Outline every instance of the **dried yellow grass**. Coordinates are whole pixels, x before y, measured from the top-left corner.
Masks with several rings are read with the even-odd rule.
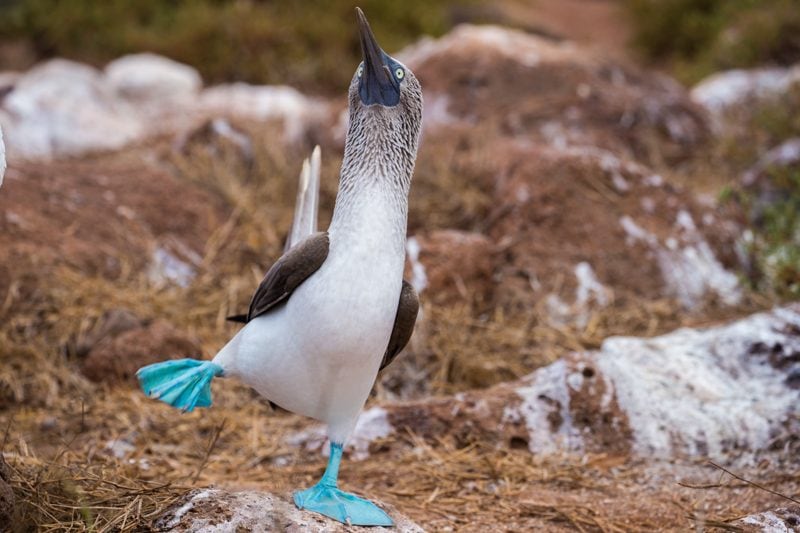
[[[234,489],[255,488],[283,493],[312,483],[322,472],[323,462],[317,454],[287,443],[286,437],[314,423],[289,414],[273,412],[266,402],[241,385],[224,380],[214,386],[215,408],[184,415],[147,399],[132,386],[93,385],[79,374],[80,361],[69,348],[111,309],[127,308],[143,318],[162,318],[202,341],[205,356],[210,357],[236,329],[223,318],[244,308],[269,262],[280,254],[291,217],[296,162],[303,157],[271,142],[269,132],[251,132],[256,143],[254,162],[245,165],[236,150],[227,149],[212,158],[201,145],[181,154],[159,146],[163,162],[190,184],[212,190],[230,207],[226,221],[208,238],[194,282],[186,288],[157,286],[123,261],[122,275],[113,280],[89,275],[63,263],[38,277],[38,298],[10,290],[0,311],[0,427],[3,453],[12,470],[11,482],[18,500],[16,522],[20,531],[132,531],[141,529],[191,487],[217,484]],[[632,506],[646,477],[641,466],[606,457],[535,457],[525,450],[492,449],[479,442],[455,445],[445,434],[435,443],[404,435],[406,445],[342,469],[344,486],[377,495],[432,530],[518,530],[537,526],[553,530],[610,531],[652,530],[691,524],[687,515],[701,509],[725,519],[760,501],[757,494],[733,497],[724,489],[700,502],[684,495],[693,490],[667,484]],[[499,306],[488,312],[466,303],[434,308],[423,302],[425,319],[410,350],[381,376],[371,402],[452,393],[522,376],[570,351],[595,348],[611,334],[652,335],[699,320],[687,315],[672,301],[620,302],[590,316],[585,328],[560,327],[549,324],[541,307],[511,313]],[[468,189],[463,197],[452,193],[457,174],[427,169],[440,181],[423,181],[425,210],[439,202],[446,207],[430,227],[463,225],[487,206],[483,191]],[[336,183],[336,159],[326,157],[322,190],[322,225],[330,214]],[[765,304],[755,296],[740,310],[711,309],[705,316],[721,317]],[[800,475],[779,481],[786,491],[796,490]]]

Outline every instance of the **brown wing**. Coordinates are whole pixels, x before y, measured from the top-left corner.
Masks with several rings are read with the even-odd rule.
[[[416,292],[413,288],[407,281],[403,281],[398,308],[393,328],[388,346],[380,366],[381,370],[390,364],[408,343],[412,335],[419,308],[419,301]]]
[[[245,318],[240,315],[228,318],[233,321],[247,322],[267,312],[278,304],[288,299],[294,290],[319,269],[327,257],[329,249],[329,238],[327,232],[313,234],[294,246],[276,261],[267,273],[252,298],[248,313]]]

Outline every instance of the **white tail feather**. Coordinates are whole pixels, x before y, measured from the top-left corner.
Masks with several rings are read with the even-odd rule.
[[[292,229],[286,248],[287,250],[317,231],[318,207],[320,179],[320,148],[316,145],[309,159],[304,160],[300,175]]]

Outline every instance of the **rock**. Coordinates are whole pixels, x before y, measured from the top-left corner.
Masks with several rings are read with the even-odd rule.
[[[199,106],[206,114],[221,115],[260,121],[273,120],[280,120],[284,122],[285,134],[289,140],[298,140],[314,122],[326,115],[328,109],[321,103],[303,95],[298,91],[288,86],[257,86],[244,83],[236,83],[212,87],[202,92]]]
[[[142,137],[145,131],[144,125],[136,118],[132,109],[118,98],[100,71],[86,65],[61,59],[54,59],[38,65],[23,75],[16,83],[13,90],[3,98],[2,106],[6,113],[4,123],[9,150],[24,157],[49,157],[53,155],[74,155],[92,151],[117,149]]]
[[[3,180],[5,172],[6,166],[5,147],[3,139],[2,128],[0,128],[0,187],[2,187]]]
[[[653,147],[647,143],[657,143],[658,157],[674,160],[687,157],[707,135],[706,119],[702,110],[691,101],[683,88],[675,81],[654,73],[646,73],[630,65],[609,60],[568,42],[557,42],[503,27],[461,25],[438,40],[425,39],[398,54],[412,68],[426,89],[425,129],[434,130],[443,125],[463,123],[493,130],[494,134],[547,143],[558,147],[573,146],[596,146],[633,158],[648,159]]]
[[[109,63],[103,72],[89,66],[61,59],[50,60],[21,75],[0,77],[0,123],[6,128],[9,151],[29,159],[80,155],[89,152],[114,150],[151,136],[180,133],[221,115],[255,121],[282,120],[288,140],[297,140],[322,121],[328,120],[329,111],[326,105],[291,88],[280,86],[255,86],[242,83],[217,86],[202,91],[202,80],[195,69],[160,56],[145,53],[125,56]]]
[[[721,120],[725,114],[738,108],[752,107],[767,101],[776,101],[784,95],[794,87],[800,87],[800,63],[792,67],[784,68],[761,68],[749,70],[738,69],[716,73],[701,81],[691,90],[691,99],[710,112],[717,127],[722,125]]]
[[[749,515],[731,522],[731,526],[742,528],[739,530],[748,533],[764,532],[765,533],[796,533],[800,532],[800,505],[791,505],[787,507],[782,507],[771,510]]]
[[[491,291],[493,270],[495,262],[493,256],[496,247],[485,235],[454,230],[440,230],[410,237],[407,242],[409,265],[408,278],[418,293],[426,292],[426,298],[440,304],[461,300],[470,302],[486,300]]]
[[[613,337],[606,340],[599,351],[573,353],[517,381],[454,396],[376,407],[361,415],[379,422],[381,432],[374,432],[371,423],[355,430],[352,442],[359,443],[356,456],[364,457],[374,441],[383,447],[399,441],[386,436],[411,434],[435,440],[449,434],[462,444],[474,442],[491,443],[502,447],[525,448],[536,454],[571,452],[631,455],[643,458],[709,458],[720,461],[754,461],[767,453],[796,457],[798,446],[781,444],[798,432],[800,404],[800,303],[705,329],[684,328],[656,338]],[[293,439],[293,444],[304,444],[303,439]]]
[[[166,511],[155,522],[154,527],[156,531],[204,533],[236,531],[248,531],[256,533],[263,533],[276,531],[332,533],[352,531],[351,528],[318,514],[300,510],[287,497],[264,492],[251,491],[241,492],[230,492],[219,489],[200,489],[191,491],[183,500]],[[422,533],[422,529],[392,507],[382,503],[377,502],[395,521],[394,528],[357,528],[364,531],[393,531],[409,533]]]
[[[790,67],[760,68],[748,70],[732,70],[714,74],[703,80],[691,90],[691,96],[694,101],[705,108],[710,116],[713,131],[731,151],[736,149],[738,153],[754,152],[753,157],[763,154],[770,146],[758,146],[770,137],[760,139],[756,133],[770,131],[780,137],[777,124],[782,120],[788,120],[800,105],[800,62]]]
[[[760,180],[763,180],[770,171],[782,169],[794,169],[800,167],[800,137],[794,137],[786,140],[782,143],[761,156],[757,163],[747,170],[742,177],[742,185],[747,188],[758,187]]]
[[[202,80],[196,69],[164,57],[149,53],[141,53],[123,56],[107,64],[104,70],[106,78],[113,89],[122,97],[143,104],[154,104],[161,106],[178,103],[183,104],[195,99],[202,87]]]
[[[695,308],[710,297],[730,306],[739,302],[741,293],[736,276],[724,266],[736,264],[736,258],[730,251],[739,232],[737,223],[724,219],[683,190],[673,186],[643,165],[597,148],[563,148],[528,146],[503,141],[479,148],[493,154],[478,175],[483,187],[492,190],[494,208],[487,216],[487,235],[494,243],[503,243],[502,254],[496,254],[494,302],[508,306],[530,307],[544,301],[554,323],[585,323],[591,310],[608,306],[617,298],[675,298],[687,309]],[[469,137],[466,146],[476,146],[483,141]]]
[[[92,381],[111,383],[126,381],[133,383],[135,379],[135,372],[143,366],[167,359],[176,359],[186,357],[197,357],[202,351],[197,341],[180,332],[165,321],[158,320],[149,325],[128,330],[114,337],[107,337],[92,348],[82,366],[83,373]]]

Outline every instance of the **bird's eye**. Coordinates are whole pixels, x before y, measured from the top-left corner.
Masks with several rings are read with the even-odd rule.
[[[362,77],[363,71],[363,64],[360,64],[357,70],[357,75],[360,79]]]
[[[395,71],[395,75],[398,80],[403,79],[404,75],[404,70],[401,68],[397,68]]]

